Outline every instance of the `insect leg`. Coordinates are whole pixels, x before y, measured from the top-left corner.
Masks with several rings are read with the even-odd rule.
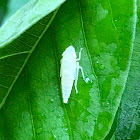
[[[79,68],[81,71],[84,82],[85,80],[86,82],[84,72],[82,67],[80,65]]]
[[[81,71],[83,79],[87,84],[90,80],[89,78],[85,78],[84,72],[82,67],[80,65],[79,68]]]
[[[74,85],[75,86],[76,94],[78,93],[77,86],[78,77],[79,71],[79,62],[76,62],[76,72]]]
[[[81,58],[81,51],[84,49],[82,48],[81,47],[79,54],[79,58],[76,59],[76,61],[79,61]]]

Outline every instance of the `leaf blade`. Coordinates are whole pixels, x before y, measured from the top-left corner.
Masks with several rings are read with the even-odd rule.
[[[119,139],[123,138],[126,139],[138,139],[140,138],[139,133],[140,128],[139,125],[139,108],[140,110],[139,103],[139,96],[140,90],[139,85],[140,73],[139,75],[140,67],[140,61],[139,51],[140,53],[139,44],[140,40],[139,39],[140,27],[139,27],[140,9],[140,3],[139,1],[135,1],[137,5],[137,7],[136,11],[138,19],[136,29],[136,34],[135,38],[134,43],[133,55],[132,55],[130,71],[128,77],[127,83],[122,97],[122,101],[120,107],[119,111],[118,109],[119,115],[117,118],[117,121],[116,130],[114,133],[116,138]]]
[[[8,130],[9,134],[8,135],[3,133],[4,137],[11,135],[13,130],[20,140],[19,134],[27,134],[21,130],[29,129],[28,123],[25,120],[25,129],[19,127],[18,122],[24,122],[21,115],[25,112],[29,113],[28,119],[30,123],[35,129],[33,135],[33,128],[30,127],[30,136],[32,133],[32,138],[41,139],[45,138],[50,139],[103,139],[108,133],[110,129],[121,98],[121,94],[126,81],[129,65],[128,65],[132,47],[132,41],[131,43],[134,21],[129,19],[133,14],[132,1],[113,1],[113,4],[106,1],[101,2],[97,1],[80,1],[81,13],[79,7],[79,1],[70,0],[66,2],[61,8],[53,24],[38,45],[32,56],[28,62],[25,68],[12,91],[11,95],[1,112],[1,116],[5,116],[9,122],[9,126],[12,130]],[[73,89],[68,105],[64,105],[62,102],[59,77],[59,65],[62,53],[69,45],[73,45],[78,53],[80,48],[84,47],[82,54],[82,58],[80,62],[84,69],[86,76],[93,80],[93,83],[84,84],[81,75],[79,75],[78,86],[79,94],[75,95],[75,91]],[[16,110],[16,106],[21,98],[25,101],[24,105]],[[19,117],[11,111],[15,109],[18,113]],[[88,45],[85,45],[85,36],[88,43]],[[116,31],[113,22],[118,29],[117,33]],[[84,37],[82,25],[84,27],[85,35]],[[12,123],[13,118],[18,120]],[[82,13],[83,22],[81,22],[81,15]],[[116,8],[121,7],[120,9],[115,10]],[[26,96],[29,96],[29,102]],[[20,88],[22,92],[22,95],[19,90]],[[110,5],[114,7],[110,9]],[[89,47],[89,54],[87,48],[87,47]],[[8,117],[10,113],[12,117]],[[123,8],[125,4],[126,9]],[[119,11],[119,14],[115,11]],[[114,21],[117,19],[117,23]],[[119,38],[121,42],[118,42]],[[122,54],[126,51],[126,54]],[[128,9],[130,8],[129,13]],[[18,96],[16,100],[16,96]],[[30,105],[26,105],[30,103]]]
[[[1,46],[0,51],[1,71],[0,73],[2,73],[1,78],[2,79],[4,79],[4,77],[6,75],[7,71],[14,77],[16,78],[11,78],[8,84],[12,83],[10,84],[12,85],[4,85],[8,83],[4,80],[0,82],[2,82],[0,85],[1,89],[1,93],[2,95],[0,101],[1,99],[0,108],[1,108],[5,102],[6,98],[8,97],[9,93],[11,90],[21,72],[29,58],[31,54],[34,50],[36,46],[48,28],[55,15],[57,11],[50,15],[46,18],[46,26],[39,35],[39,36],[34,35],[35,32],[31,32],[30,34],[30,30],[36,31],[37,33],[39,32],[32,28],[30,28],[28,32],[26,31],[18,38],[9,44],[10,40],[14,40],[13,35],[15,33],[11,33],[10,36],[12,36],[9,40],[9,36],[6,36],[4,35],[8,33],[6,32],[10,28],[12,28],[9,25],[10,21],[1,28],[0,35],[3,35],[0,41]],[[11,64],[10,64],[6,64],[10,66],[6,68],[6,67],[4,68],[5,63],[6,63],[10,61],[12,64],[12,59],[18,59],[22,57],[25,57],[21,59],[21,62],[19,62],[18,66],[14,67],[16,69],[14,73],[15,74],[18,74],[15,76],[12,71],[11,74],[9,70]],[[23,25],[18,29],[22,31],[18,33],[14,36],[16,37],[20,35],[23,31],[29,27],[35,22],[40,19],[34,19],[32,23],[28,25],[23,28],[24,23],[23,21]],[[62,2],[65,2],[63,1],[59,1],[57,6],[57,2],[55,5],[48,9],[46,8],[48,11],[48,13],[44,13],[40,18],[44,16],[46,14],[48,14],[53,10]],[[18,11],[17,15],[19,14],[19,16],[23,16],[22,14],[20,15],[24,10],[24,7],[23,9]],[[27,7],[25,5],[25,8],[27,8],[33,5],[32,3],[33,2],[29,3]],[[27,52],[27,55],[18,57],[17,58],[15,57],[22,54],[26,54]],[[15,18],[19,18],[18,16],[14,15],[11,21]],[[21,49],[25,50],[21,53],[14,53],[16,52],[20,52],[20,49]],[[25,43],[25,40],[24,42],[25,36],[29,37],[27,41],[27,38]],[[47,2],[46,0],[46,4],[50,5],[49,1]],[[17,48],[19,47],[17,46],[22,45],[22,48]],[[4,40],[7,40],[5,44],[3,44]],[[8,59],[8,57],[14,57],[9,60]],[[23,48],[23,45],[26,45],[26,48]],[[17,27],[17,26],[15,23],[13,26]],[[52,6],[54,2],[55,1],[52,1]],[[15,52],[11,54],[10,54],[11,52]],[[27,19],[30,20],[30,17]],[[22,23],[17,23],[17,24],[21,24]],[[4,73],[6,74],[4,76],[3,74]],[[14,65],[13,63],[12,68]],[[7,61],[7,62],[5,61],[6,59]],[[6,87],[7,91],[5,89]],[[27,22],[26,19],[25,21]],[[35,10],[37,10],[36,8]],[[35,24],[34,26],[36,26]],[[41,27],[40,29],[42,29]],[[30,42],[31,40],[31,44]],[[9,50],[10,48],[10,52]],[[45,21],[45,18],[44,19]],[[6,31],[5,30],[6,28]],[[5,46],[6,45],[8,46]]]

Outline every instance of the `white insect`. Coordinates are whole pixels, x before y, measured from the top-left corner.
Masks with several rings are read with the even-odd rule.
[[[62,56],[63,56],[61,60],[61,66],[60,73],[61,81],[62,91],[63,103],[67,103],[70,96],[73,84],[73,82],[74,82],[74,86],[75,86],[76,93],[78,93],[77,86],[78,77],[79,69],[81,70],[83,78],[84,81],[85,79],[85,82],[88,82],[89,79],[87,78],[86,80],[85,78],[83,70],[81,66],[79,66],[79,62],[77,62],[81,59],[81,55],[82,47],[79,53],[79,58],[76,59],[76,54],[75,50],[73,46],[69,46],[63,53]],[[75,80],[75,83],[74,81]]]

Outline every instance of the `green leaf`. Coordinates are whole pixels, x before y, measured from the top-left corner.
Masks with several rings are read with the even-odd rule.
[[[0,3],[0,27],[2,24],[7,11],[7,4],[8,0],[1,0]]]
[[[77,1],[73,0],[68,0],[60,9],[53,23],[44,35],[40,37],[40,40],[34,51],[13,85],[7,100],[0,113],[0,137],[3,139],[16,139],[20,140],[24,139],[36,139],[40,140],[44,139],[51,140],[55,139],[60,140],[70,140],[74,139],[79,140],[86,139],[103,140],[108,133],[110,129],[120,102],[122,93],[123,92],[129,70],[134,36],[135,36],[134,32],[136,20],[135,19],[135,5],[132,0],[100,1],[87,0],[85,1],[81,0]],[[81,47],[83,49],[80,64],[83,68],[86,76],[94,82],[86,84],[82,79],[81,73],[79,76],[78,83],[78,94],[76,94],[73,88],[68,104],[63,104],[62,101],[60,83],[59,72],[61,55],[63,52],[69,45],[73,45],[78,53]],[[26,46],[17,46],[22,49],[33,41],[28,36],[21,41],[26,41]],[[19,65],[17,57],[6,61],[13,62],[11,67]],[[18,41],[17,36],[15,36],[15,43]],[[37,29],[39,24],[37,23],[34,29]],[[28,30],[32,33],[32,27]],[[5,80],[8,84],[10,80]],[[9,66],[12,64],[4,64]],[[13,67],[9,70],[12,71]]]
[[[38,1],[34,0],[36,1],[32,1],[25,6],[14,15],[13,16],[0,30],[0,34],[1,38],[0,43],[0,80],[1,78],[0,87],[1,94],[0,99],[0,108],[2,107],[13,86],[24,67],[30,56],[45,32],[48,28],[56,13],[57,12],[51,13],[53,11],[61,5],[64,0],[57,2],[55,0],[50,2],[48,1],[44,2],[43,0],[42,1]],[[50,14],[50,15],[45,18],[43,18],[44,16]],[[42,20],[36,24],[35,23],[40,20]],[[28,30],[26,29],[31,28]]]
[[[140,124],[139,126],[140,118],[140,46],[139,48],[140,42],[140,1],[137,2],[138,9],[137,7],[137,12],[138,20],[136,28],[136,35],[134,45],[133,53],[131,62],[131,66],[127,82],[124,93],[122,97],[122,100],[121,105],[119,111],[118,123],[117,128],[115,132],[116,138],[119,140],[123,139],[122,138],[126,140],[127,139],[136,140],[140,139],[140,133],[139,135],[140,129]]]
[[[30,1],[28,0],[18,0],[20,1],[14,0],[1,0],[0,2],[0,6],[2,6],[2,8],[0,8],[2,11],[5,9],[5,16],[4,14],[3,19],[2,23],[4,24],[15,12],[28,2]]]

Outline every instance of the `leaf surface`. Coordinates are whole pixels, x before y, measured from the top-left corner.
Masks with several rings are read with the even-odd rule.
[[[82,140],[88,139],[103,140],[108,133],[110,129],[120,102],[122,93],[126,82],[129,69],[133,43],[135,23],[136,23],[134,10],[135,6],[134,1],[121,0],[111,1],[94,1],[88,0],[86,1],[82,0],[78,1],[72,0],[68,0],[60,9],[53,23],[38,43],[38,44],[18,78],[14,85],[6,102],[0,113],[0,122],[1,124],[0,135],[3,139],[7,138],[20,140],[23,139],[46,139],[50,140],[54,139],[61,140],[71,140],[75,139]],[[82,80],[82,76],[79,72],[78,87],[78,94],[76,94],[73,88],[68,104],[63,104],[62,102],[59,72],[61,55],[66,48],[71,45],[75,46],[78,57],[78,53],[81,47],[83,48],[80,64],[83,68],[86,76],[90,78],[93,82],[86,83]],[[27,41],[32,42],[27,35]],[[15,57],[12,61],[16,64]]]
[[[4,19],[7,12],[7,4],[8,0],[1,0],[0,3],[0,27],[2,24]]]
[[[28,2],[31,0],[22,0],[18,1],[14,0],[1,0],[0,4],[2,7],[1,8],[2,12],[4,9],[5,13],[5,16],[3,16],[2,23],[3,25],[15,12]]]
[[[140,133],[139,135],[140,129],[140,124],[139,126],[140,118],[140,46],[139,48],[140,40],[140,1],[137,1],[137,13],[138,19],[136,29],[136,35],[134,45],[133,53],[132,57],[130,70],[127,82],[122,98],[121,106],[120,106],[118,118],[117,120],[118,124],[115,132],[116,138],[116,139],[120,140],[125,139],[129,139],[136,140],[140,139]]]
[[[0,99],[0,108],[2,107],[4,103],[12,88],[20,74],[29,58],[31,54],[37,45],[43,35],[48,28],[56,13],[57,12],[51,13],[51,12],[55,10],[57,8],[62,4],[63,0],[56,2],[55,0],[51,1],[52,2],[48,1],[44,2],[43,0],[38,1],[34,0],[27,4],[14,15],[10,18],[8,22],[0,29],[0,37],[1,35],[0,44],[0,80],[1,78],[0,85],[0,90],[1,94]],[[41,20],[38,24],[34,24],[40,20]],[[44,18],[42,18],[46,16],[44,15],[48,15],[48,17]]]

